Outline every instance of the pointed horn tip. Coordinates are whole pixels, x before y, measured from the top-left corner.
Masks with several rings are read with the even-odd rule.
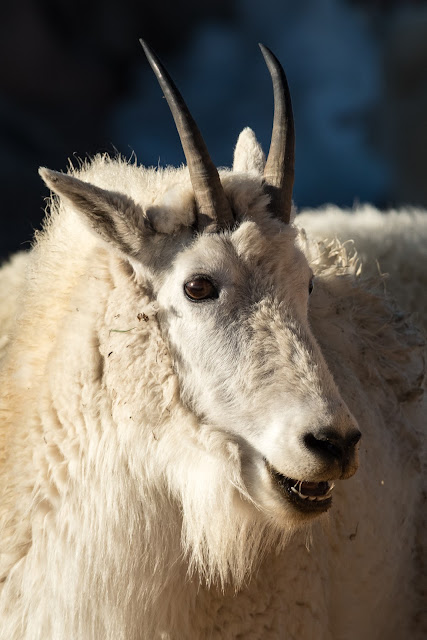
[[[265,45],[261,43],[258,43],[258,45],[260,49],[265,60],[267,60],[269,58],[276,59],[276,57],[273,53],[270,48]]]
[[[271,67],[281,71],[286,78],[286,76],[283,67],[277,57],[270,48],[266,46],[261,43],[258,43],[262,54],[267,65],[271,70]]]
[[[143,38],[139,38],[139,41],[143,49],[147,56],[147,51],[151,52],[151,50],[149,46]]]
[[[155,52],[148,44],[144,39],[140,38],[139,41],[143,49],[145,55],[149,63],[153,70],[157,76],[157,71],[156,67],[162,67],[159,59]]]

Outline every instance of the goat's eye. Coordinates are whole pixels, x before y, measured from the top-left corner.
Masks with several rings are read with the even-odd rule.
[[[312,276],[310,280],[308,289],[309,295],[312,293],[314,286],[314,276]]]
[[[201,301],[207,299],[217,298],[219,294],[217,289],[213,283],[208,279],[204,277],[196,277],[189,281],[184,284],[184,289],[185,293],[190,300],[195,301]]]

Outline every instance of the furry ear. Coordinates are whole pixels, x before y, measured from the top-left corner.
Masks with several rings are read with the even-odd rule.
[[[265,156],[261,147],[252,129],[246,127],[240,134],[236,145],[234,153],[233,170],[237,172],[263,174],[265,163]]]
[[[137,257],[148,236],[153,236],[155,232],[150,223],[144,215],[142,209],[130,198],[123,194],[102,189],[69,175],[57,172],[44,168],[40,168],[39,173],[47,186],[59,196],[68,200],[72,203],[75,209],[86,221],[94,231],[106,241],[113,244],[128,256]]]

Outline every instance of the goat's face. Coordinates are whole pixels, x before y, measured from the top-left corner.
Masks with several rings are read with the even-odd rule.
[[[181,397],[206,429],[218,433],[238,450],[238,462],[246,494],[262,511],[279,523],[307,520],[329,508],[334,479],[351,477],[357,467],[357,445],[360,435],[353,417],[341,398],[308,324],[308,306],[313,274],[298,244],[295,230],[290,224],[293,173],[293,129],[289,94],[281,66],[267,50],[263,51],[274,80],[277,111],[284,118],[275,120],[272,146],[264,169],[263,153],[250,129],[242,133],[235,151],[234,171],[219,178],[196,127],[160,62],[147,51],[176,119],[189,167],[191,186],[182,179],[179,188],[153,203],[135,202],[119,192],[102,190],[76,178],[41,170],[46,183],[81,214],[87,223],[132,265],[137,280],[147,283],[158,306],[158,319],[169,348],[179,380]]]
[[[308,307],[313,275],[305,257],[296,245],[296,231],[278,221],[265,219],[261,224],[255,221],[245,221],[233,232],[200,235],[176,257],[171,270],[166,273],[158,290],[159,318],[167,337],[179,379],[182,398],[204,425],[223,432],[239,445],[244,480],[253,499],[268,512],[305,519],[328,509],[331,503],[332,480],[351,476],[357,468],[357,444],[360,434],[331,377],[308,323]]]

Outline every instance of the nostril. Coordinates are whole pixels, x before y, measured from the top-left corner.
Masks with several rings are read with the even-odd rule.
[[[353,448],[357,445],[360,440],[362,435],[360,431],[358,430],[357,430],[349,436],[346,440],[346,445],[349,449]]]
[[[342,459],[344,455],[344,442],[341,438],[333,436],[320,435],[317,437],[313,434],[310,433],[305,435],[303,439],[306,447],[314,453],[338,459]]]
[[[356,429],[348,435],[344,437],[335,431],[328,428],[315,433],[310,433],[306,434],[303,439],[305,446],[311,451],[316,454],[324,457],[333,458],[343,462],[354,453],[355,448],[361,437],[360,431]]]
[[[343,436],[335,430],[330,428],[325,428],[313,433],[308,433],[303,437],[303,441],[307,449],[313,454],[328,464],[337,463],[341,468],[342,473],[340,477],[350,477],[357,466],[356,447],[362,435],[358,429],[354,429]]]

